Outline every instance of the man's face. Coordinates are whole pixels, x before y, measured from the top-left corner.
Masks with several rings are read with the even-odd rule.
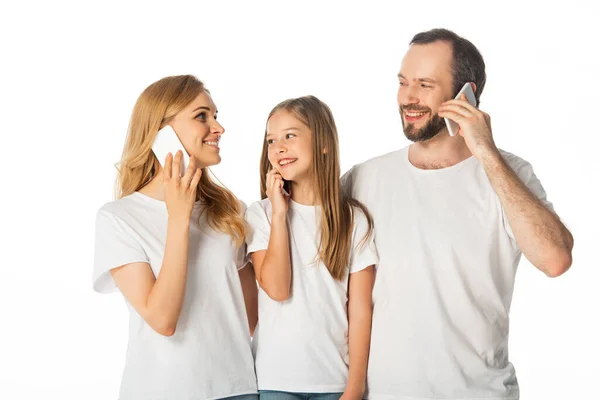
[[[398,75],[399,81],[398,97],[399,111],[402,119],[405,136],[413,142],[430,140],[441,131],[446,129],[443,118],[438,116],[437,111],[441,104],[453,97],[452,58],[452,46],[446,42],[438,41],[433,43],[422,45],[412,45],[407,52],[402,62],[400,71]]]

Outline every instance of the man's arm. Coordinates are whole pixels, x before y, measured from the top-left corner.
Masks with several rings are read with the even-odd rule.
[[[544,206],[540,200],[529,190],[503,158],[499,151],[490,150],[482,154],[481,162],[488,177],[499,198],[518,245],[525,256],[532,264],[549,276],[554,277],[561,275],[571,266],[572,260],[573,237],[567,228],[563,225],[558,216]]]
[[[533,195],[502,157],[493,140],[489,115],[469,104],[463,94],[462,99],[446,101],[438,110],[439,117],[450,118],[459,124],[459,132],[472,154],[480,160],[491,183],[499,198],[520,249],[528,260],[537,268],[552,277],[559,276],[571,266],[572,260],[573,237],[557,216],[545,207],[539,199]]]

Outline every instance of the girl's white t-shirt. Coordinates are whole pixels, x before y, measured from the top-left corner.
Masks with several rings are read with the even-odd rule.
[[[184,302],[174,336],[166,337],[155,332],[126,301],[129,313],[129,338],[119,399],[167,400],[206,400],[257,392],[249,329],[238,271],[245,266],[245,248],[238,249],[230,236],[209,228],[205,214],[198,220],[202,205],[196,203],[192,216],[188,262],[188,273]],[[136,192],[121,199],[106,204],[98,212],[96,221],[93,287],[97,292],[106,293],[118,290],[109,271],[113,268],[136,262],[144,262],[149,264],[155,276],[160,273],[166,240],[168,215],[165,203]]]
[[[286,301],[278,302],[270,298],[263,290],[259,288],[259,321],[253,340],[253,347],[259,389],[295,392],[343,392],[347,383],[349,363],[348,350],[348,321],[347,310],[349,274],[360,271],[378,262],[373,235],[363,242],[368,229],[367,219],[360,209],[354,208],[354,223],[350,264],[343,279],[339,282],[333,278],[326,267],[317,257],[320,232],[320,208],[316,206],[305,206],[290,200],[287,216],[292,272],[292,284],[290,297]],[[268,198],[251,205],[246,212],[246,220],[249,226],[247,241],[247,254],[266,249],[269,241],[272,210]]]

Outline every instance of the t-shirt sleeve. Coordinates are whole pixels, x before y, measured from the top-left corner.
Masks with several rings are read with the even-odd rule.
[[[374,231],[372,231],[368,238],[366,236],[368,232],[368,221],[364,213],[359,208],[354,208],[354,227],[352,243],[352,252],[349,270],[350,273],[358,272],[372,265],[377,265],[379,260],[375,244]]]
[[[528,162],[514,155],[505,156],[506,160],[511,167],[533,195],[537,197],[546,208],[555,213],[553,205],[547,198],[547,194],[540,181],[534,172],[532,165]],[[514,240],[515,238],[507,217],[503,209],[503,218],[506,231],[510,237]]]
[[[266,212],[259,202],[255,202],[246,210],[245,217],[248,230],[246,240],[246,251],[248,255],[254,252],[267,249],[270,235],[270,224]]]
[[[354,179],[353,175],[355,168],[356,167],[353,167],[345,173],[340,179],[340,187],[343,192],[348,196],[350,197],[354,197],[354,192],[353,194],[354,188]]]
[[[101,293],[109,293],[117,290],[117,287],[109,270],[131,263],[138,262],[144,262],[149,263],[149,259],[142,247],[140,243],[136,238],[136,234],[131,227],[120,218],[106,210],[101,210],[97,213],[95,229],[95,241],[94,262],[92,282],[94,290]]]
[[[237,249],[236,260],[236,264],[238,271],[239,271],[248,265],[249,262],[251,261],[246,251],[247,247],[245,242]],[[240,211],[242,216],[244,217],[246,212],[247,208],[246,204],[240,200]]]

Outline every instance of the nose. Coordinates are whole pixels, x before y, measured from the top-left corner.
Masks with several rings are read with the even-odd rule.
[[[284,144],[276,142],[271,145],[275,154],[278,154],[285,153],[287,149]]]
[[[225,131],[224,127],[216,120],[215,119],[211,127],[211,133],[219,135],[219,136],[223,134]]]
[[[417,95],[418,90],[415,87],[415,85],[409,85],[407,86],[400,86],[398,93],[398,102],[400,106],[405,106],[411,104],[419,104],[419,99]]]

